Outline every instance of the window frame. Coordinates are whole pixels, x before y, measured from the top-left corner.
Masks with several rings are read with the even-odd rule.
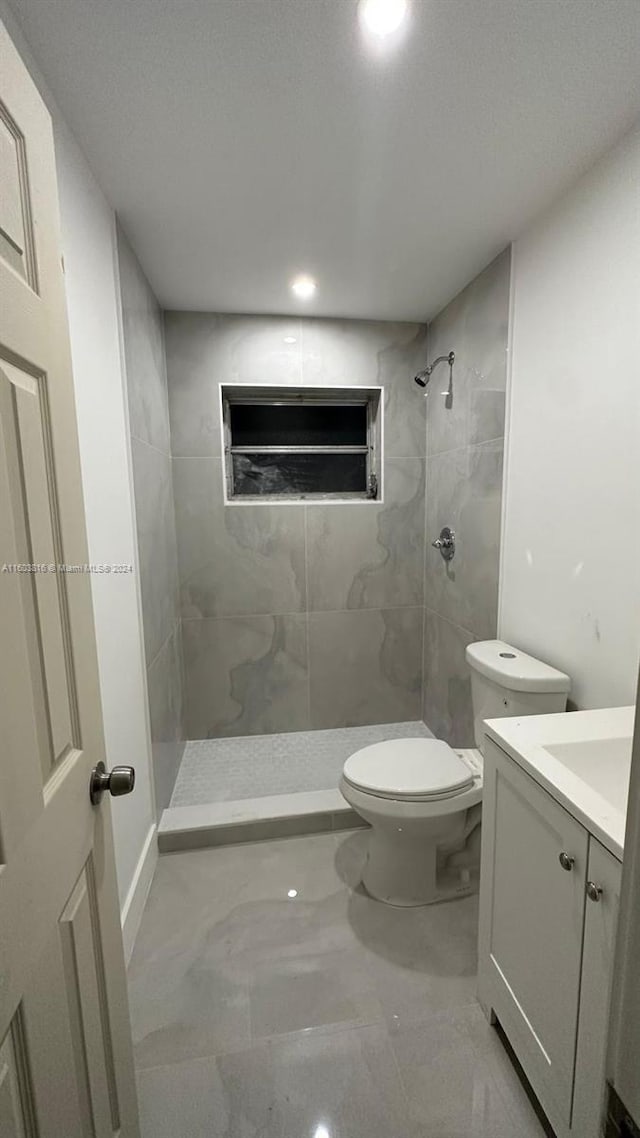
[[[222,382],[220,386],[220,417],[222,444],[222,467],[225,505],[260,505],[341,504],[380,505],[383,501],[384,388],[379,385],[337,385],[309,386],[294,384],[255,384]],[[258,405],[264,402],[286,404],[310,403],[328,406],[365,404],[367,408],[367,442],[365,447],[335,445],[311,446],[234,446],[231,434],[230,405],[241,403]],[[233,495],[233,453],[327,453],[367,453],[366,481],[369,486],[372,474],[376,480],[376,494],[372,496],[370,491],[296,494]]]

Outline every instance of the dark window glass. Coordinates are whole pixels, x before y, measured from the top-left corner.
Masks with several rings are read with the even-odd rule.
[[[328,406],[310,403],[289,405],[281,405],[265,403],[258,405],[231,403],[230,408],[231,439],[233,447],[344,446],[367,446],[367,404],[357,405],[339,404]]]
[[[299,496],[307,494],[365,493],[367,489],[366,454],[322,453],[308,454],[236,454],[232,456],[233,468],[234,496],[286,495]]]

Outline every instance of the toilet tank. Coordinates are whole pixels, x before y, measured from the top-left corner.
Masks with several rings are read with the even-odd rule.
[[[501,641],[493,640],[470,644],[466,649],[466,658],[471,671],[471,686],[476,746],[484,753],[484,719],[561,712],[565,710],[571,680],[567,675]]]

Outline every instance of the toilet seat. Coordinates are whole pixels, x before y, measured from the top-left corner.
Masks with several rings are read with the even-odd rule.
[[[345,781],[355,789],[379,798],[417,802],[424,802],[453,797],[466,791],[473,786],[474,777],[469,765],[443,740],[416,738],[390,740],[368,746],[353,754],[345,763],[343,774]]]

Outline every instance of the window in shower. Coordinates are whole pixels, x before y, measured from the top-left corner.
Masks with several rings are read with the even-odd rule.
[[[380,500],[381,466],[382,409],[380,388],[307,388],[222,385],[225,475],[228,500]]]

